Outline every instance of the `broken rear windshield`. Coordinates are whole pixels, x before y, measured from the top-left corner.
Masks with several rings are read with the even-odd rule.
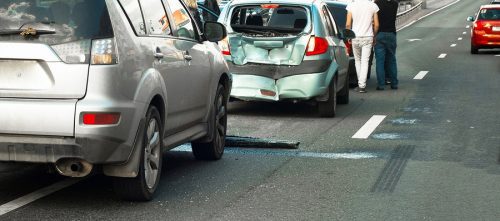
[[[73,41],[109,37],[113,36],[110,20],[105,1],[103,0],[0,0],[0,41],[26,41],[26,40],[45,43],[50,45]]]
[[[295,6],[271,5],[254,5],[250,6],[243,6],[237,7],[233,10],[231,18],[231,26],[234,31],[240,32],[255,33],[261,31],[273,31],[287,33],[299,33],[303,31],[307,24],[308,20],[307,12],[304,8]]]

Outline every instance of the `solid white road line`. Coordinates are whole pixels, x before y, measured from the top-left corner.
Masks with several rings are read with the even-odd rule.
[[[446,57],[448,55],[446,54],[441,54],[437,57],[441,59]]]
[[[494,56],[500,57],[500,55],[496,55]]]
[[[456,0],[456,1],[442,7],[424,16],[417,19],[402,27],[398,29],[397,28],[397,33],[398,32],[412,25],[418,21],[427,17],[433,15],[433,14],[445,9],[459,2],[460,2],[460,0]]]
[[[456,47],[458,45],[456,44],[451,44],[450,47]]]
[[[463,38],[459,37],[457,40],[461,41]]]
[[[75,184],[82,179],[69,178],[64,180],[43,188],[29,194],[16,199],[9,202],[0,206],[0,216],[10,212],[26,205],[39,199],[49,195],[55,192]]]
[[[374,115],[352,136],[352,138],[359,139],[367,139],[371,134],[386,117],[386,115]]]
[[[420,80],[424,78],[429,72],[430,71],[421,71],[412,79],[416,80]]]

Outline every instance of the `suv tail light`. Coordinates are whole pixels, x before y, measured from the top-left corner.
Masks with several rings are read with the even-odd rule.
[[[51,45],[51,47],[61,59],[63,62],[71,64],[79,64],[88,63],[90,59],[90,52],[91,40],[80,40],[82,41],[77,41],[60,44],[55,45]]]
[[[116,124],[119,122],[120,118],[120,114],[118,113],[83,113],[83,124],[88,125],[111,125]]]
[[[92,65],[104,65],[117,64],[118,60],[115,41],[114,38],[109,38],[107,39],[103,39],[93,40],[92,43],[91,56],[91,60],[90,60]]]
[[[221,51],[223,55],[231,55],[229,42],[228,37],[227,37],[220,41],[220,43]]]
[[[306,50],[306,56],[310,56],[322,54],[326,53],[328,50],[329,45],[327,40],[324,38],[312,36],[309,41]]]

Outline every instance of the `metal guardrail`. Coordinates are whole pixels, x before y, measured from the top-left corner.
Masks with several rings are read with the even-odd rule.
[[[396,23],[397,27],[398,26],[402,23],[406,22],[408,18],[412,17],[414,15],[419,12],[422,8],[422,6],[423,2],[421,2],[419,3],[407,10],[403,12],[397,14]]]

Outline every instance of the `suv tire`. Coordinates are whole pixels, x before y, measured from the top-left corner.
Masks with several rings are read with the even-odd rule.
[[[159,183],[162,169],[163,143],[163,127],[159,112],[156,107],[150,106],[146,115],[146,123],[142,139],[142,148],[139,167],[139,172],[136,178],[114,178],[114,189],[117,195],[123,199],[135,201],[148,201],[152,199],[155,191]]]
[[[208,142],[192,142],[192,150],[194,155],[196,159],[201,160],[219,160],[222,156],[224,152],[225,140],[227,128],[227,96],[225,88],[222,84],[218,84],[217,90],[213,107],[210,115],[211,127],[210,125],[212,136],[211,134],[212,139]]]

